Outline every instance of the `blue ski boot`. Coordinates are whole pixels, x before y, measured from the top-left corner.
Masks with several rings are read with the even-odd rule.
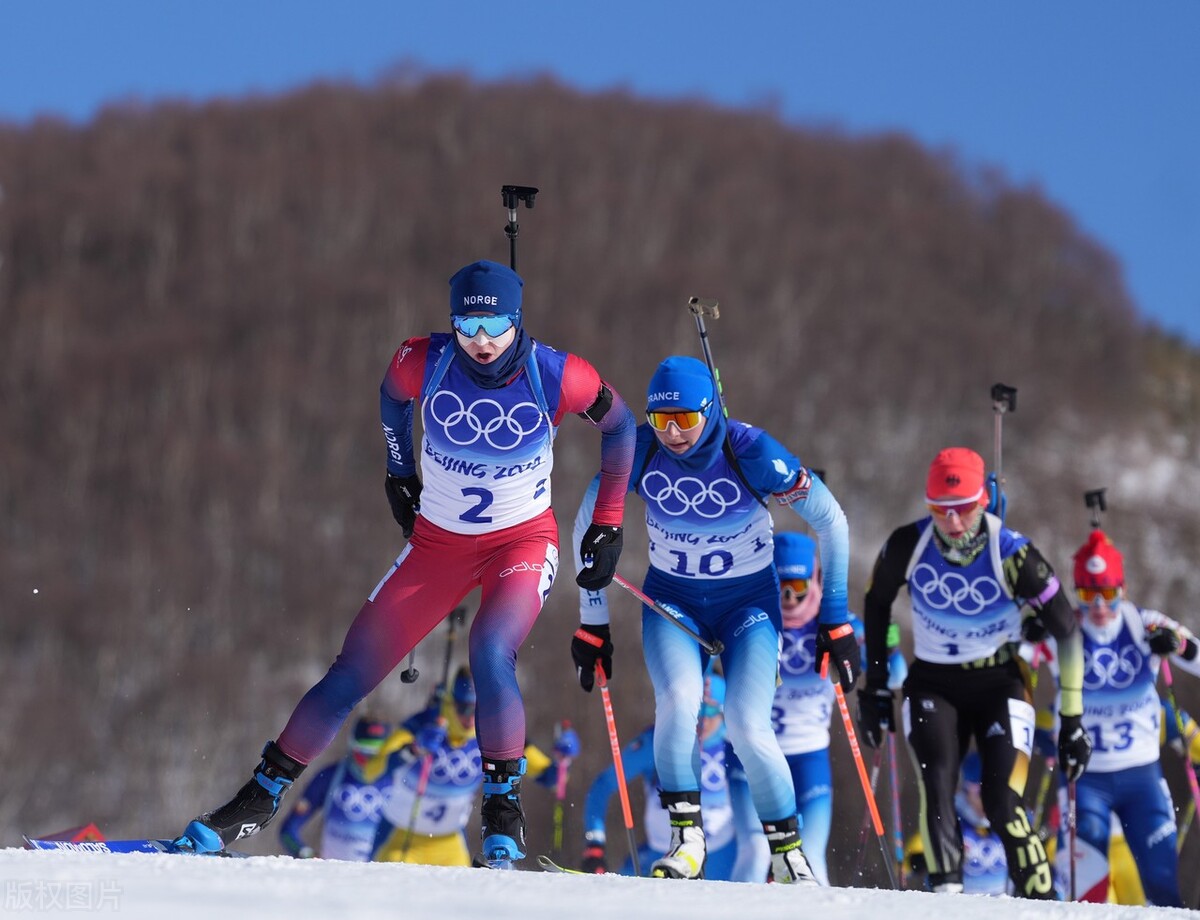
[[[491,869],[512,869],[514,860],[525,858],[525,819],[520,800],[520,782],[526,770],[526,759],[502,761],[484,758],[482,767],[484,772],[482,815],[482,859]]]
[[[258,832],[273,819],[286,792],[306,767],[287,756],[273,740],[265,746],[261,761],[251,780],[244,785],[230,802],[191,821],[180,836],[173,841],[174,848],[178,851],[200,854],[221,853],[229,843]]]

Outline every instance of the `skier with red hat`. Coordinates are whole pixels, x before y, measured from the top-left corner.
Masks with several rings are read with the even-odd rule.
[[[953,802],[962,760],[973,737],[982,762],[981,792],[986,816],[1001,835],[1016,896],[1053,900],[1055,893],[1051,869],[1044,847],[1029,822],[1022,801],[1035,725],[1029,674],[1016,650],[1024,631],[1048,632],[1059,641],[1062,726],[1057,747],[1063,776],[1076,779],[1088,765],[1090,742],[1081,724],[1083,659],[1080,633],[1071,605],[1053,570],[1030,540],[989,513],[984,461],[977,452],[961,446],[940,451],[930,466],[924,495],[929,514],[892,532],[877,558],[863,607],[868,661],[865,686],[859,693],[859,738],[871,748],[882,744],[884,730],[897,730],[893,694],[887,685],[887,636],[894,600],[902,587],[907,587],[911,601],[914,658],[904,685],[903,720],[906,737],[920,771],[923,845],[933,891],[963,892],[963,842]]]
[[[1180,669],[1200,676],[1200,644],[1190,630],[1158,611],[1141,608],[1126,598],[1123,555],[1101,529],[1095,528],[1073,558],[1084,654],[1083,695],[1083,725],[1095,747],[1087,773],[1076,784],[1076,878],[1079,900],[1104,902],[1107,898],[1110,831],[1114,814],[1122,827],[1149,904],[1182,907],[1177,870],[1176,828],[1173,807],[1160,765],[1162,705],[1155,687],[1162,657],[1169,656]],[[1071,849],[1060,839],[1056,861],[1060,887],[1066,887]]]

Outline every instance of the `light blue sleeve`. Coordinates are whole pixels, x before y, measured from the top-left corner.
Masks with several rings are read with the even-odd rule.
[[[846,516],[831,492],[818,477],[802,468],[796,485],[778,500],[790,507],[814,530],[818,539],[823,577],[823,594],[817,621],[823,625],[838,625],[849,620],[848,598],[849,531]],[[805,477],[809,480],[808,488],[803,488]]]
[[[838,625],[849,621],[848,598],[849,530],[845,514],[828,488],[774,437],[762,430],[740,422],[730,421],[731,443],[748,483],[762,495],[773,494],[781,505],[790,507],[808,523],[818,538],[823,575],[823,596],[818,616],[821,625]]]
[[[577,575],[583,568],[582,560],[579,549],[584,535],[592,521],[592,517],[600,486],[600,476],[598,473],[589,485],[584,495],[574,521],[572,544],[572,552]],[[584,625],[607,625],[609,621],[609,608],[606,590],[592,591],[579,587],[580,623]]]

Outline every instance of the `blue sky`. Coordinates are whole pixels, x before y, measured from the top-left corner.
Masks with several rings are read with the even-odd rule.
[[[0,7],[0,121],[25,122],[42,112],[84,121],[104,102],[118,99],[203,98],[283,91],[323,77],[368,83],[390,66],[407,59],[431,70],[466,70],[482,80],[547,72],[586,91],[620,87],[657,99],[697,95],[731,107],[774,102],[789,123],[840,127],[852,135],[902,129],[937,150],[953,150],[965,164],[999,166],[1017,185],[1035,184],[1121,260],[1130,291],[1143,313],[1200,346],[1200,0],[1159,0],[1146,4],[1101,0],[824,0],[667,3],[653,0],[450,2],[270,0],[6,0]]]

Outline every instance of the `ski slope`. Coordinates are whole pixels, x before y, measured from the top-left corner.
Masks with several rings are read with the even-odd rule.
[[[476,869],[259,857],[232,859],[157,855],[113,855],[0,849],[0,917],[52,917],[97,914],[138,920],[235,918],[316,920],[388,918],[392,920],[654,920],[672,918],[683,920],[861,920],[928,920],[936,913],[959,920],[1150,920],[1155,917],[1195,918],[1194,912],[1172,909],[1033,902],[1010,899],[842,888],[797,890],[787,886],[563,875],[532,871],[498,872]]]

